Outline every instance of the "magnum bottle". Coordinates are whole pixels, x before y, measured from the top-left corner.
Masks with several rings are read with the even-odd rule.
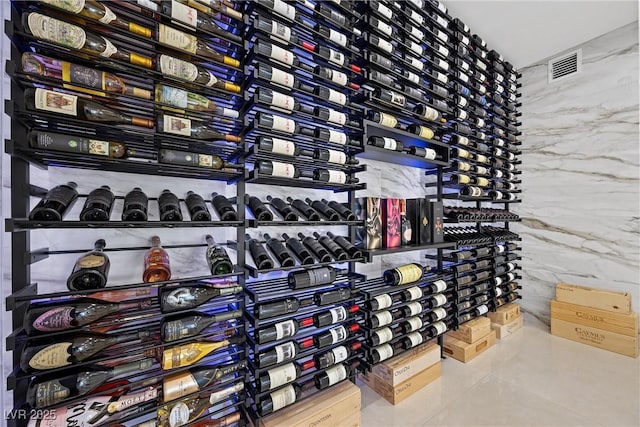
[[[186,53],[203,56],[210,60],[233,67],[239,67],[240,61],[232,57],[222,54],[214,49],[209,45],[194,35],[184,32],[172,27],[159,23],[157,39],[159,43],[166,45]]]
[[[87,198],[80,214],[80,220],[90,222],[100,222],[109,221],[111,211],[115,197],[111,191],[109,186],[106,185],[92,191]]]
[[[291,222],[298,221],[298,216],[288,204],[283,200],[281,198],[273,197],[269,195],[267,198],[271,205],[282,217],[284,221]]]
[[[314,236],[317,240],[331,255],[336,261],[344,261],[349,258],[347,253],[335,242],[331,238],[327,236],[322,236],[316,232],[314,232]]]
[[[119,77],[111,73],[97,70],[72,63],[41,55],[29,52],[22,53],[22,68],[25,73],[32,74],[36,74],[45,77],[60,80],[66,83],[72,83],[71,85],[63,84],[63,87],[89,93],[96,93],[94,91],[73,85],[75,84],[110,93],[123,94],[144,99],[152,99],[152,94],[150,91],[128,85]]]
[[[424,273],[424,267],[419,264],[412,263],[404,265],[385,271],[383,276],[386,283],[390,285],[402,285],[418,281]]]
[[[158,199],[160,221],[182,221],[183,217],[180,205],[180,202],[177,196],[169,190],[165,188],[162,192]]]
[[[246,367],[246,361],[241,361],[237,363],[215,366],[208,366],[192,368],[185,371],[167,376],[163,380],[163,402],[168,402],[205,389],[220,382],[222,378],[242,370]]]
[[[160,309],[162,313],[168,313],[196,308],[214,298],[230,295],[235,295],[242,292],[243,288],[239,286],[216,287],[199,284],[189,284],[188,286],[174,287],[164,287],[160,289],[159,296]]]
[[[241,87],[234,83],[219,78],[206,68],[165,54],[162,54],[157,57],[156,66],[158,71],[167,76],[183,81],[190,82],[231,92],[240,93]]]
[[[238,215],[236,211],[230,201],[223,195],[214,192],[211,194],[212,200],[212,204],[218,215],[221,221],[238,221]]]
[[[30,213],[29,219],[33,221],[61,221],[74,204],[78,197],[76,189],[77,185],[75,182],[67,182],[69,183],[57,186],[47,192],[47,193],[39,202]]]
[[[205,238],[207,245],[206,257],[208,265],[212,275],[219,275],[231,273],[233,270],[233,265],[227,251],[221,246],[216,244],[216,243],[211,235],[206,235]]]
[[[194,191],[189,191],[185,200],[190,216],[192,221],[211,221],[211,216],[207,208],[206,204],[204,200],[200,195],[193,192]]]
[[[146,221],[148,217],[148,196],[138,187],[136,187],[126,195],[124,199],[124,204],[122,216],[122,221],[128,221],[133,222]]]
[[[157,130],[164,133],[176,135],[199,140],[214,141],[225,141],[238,143],[242,140],[239,136],[222,133],[213,127],[201,121],[187,118],[164,114],[159,114],[157,121]],[[223,168],[221,166],[215,169]]]
[[[111,335],[92,333],[76,333],[70,336],[56,338],[57,343],[31,346],[27,345],[21,355],[20,365],[21,369],[25,372],[43,371],[81,363],[102,351],[117,344],[138,340],[149,336],[151,334],[147,331],[143,331],[124,334]]]
[[[159,236],[154,236],[151,238],[152,246],[146,253],[144,259],[144,264],[143,281],[146,283],[150,283],[169,280],[171,276],[171,272],[168,253],[161,247],[161,242]]]
[[[312,207],[328,220],[331,221],[339,221],[340,217],[338,213],[327,205],[327,204],[321,201],[317,200],[314,201],[309,198],[304,199],[308,205],[309,204]]]
[[[307,265],[314,264],[315,260],[311,254],[300,241],[294,237],[290,237],[285,233],[283,233],[282,236],[285,240],[286,247],[299,259],[301,265]]]
[[[264,236],[267,245],[278,261],[282,267],[291,267],[295,265],[295,261],[286,248],[280,240],[275,238],[271,238],[270,235],[265,233]]]
[[[249,210],[250,210],[256,220],[262,222],[268,222],[273,220],[273,214],[269,210],[260,200],[260,199],[254,196],[249,196],[248,201]]]
[[[314,367],[314,362],[310,360],[301,364],[293,362],[270,369],[259,376],[256,380],[256,384],[257,388],[260,393],[275,389],[298,379],[303,372]]]
[[[94,250],[87,253],[81,257],[76,261],[71,274],[67,280],[67,288],[72,291],[104,288],[106,286],[110,265],[110,261],[107,255],[102,251],[106,245],[105,240],[100,239],[95,242],[95,246]]]
[[[327,232],[327,235],[331,238],[346,251],[350,259],[357,259],[362,258],[362,252],[352,244],[346,238],[342,236],[337,236],[330,232]]]
[[[113,367],[107,367],[100,365],[94,365],[88,366],[77,372],[48,380],[42,380],[41,377],[36,377],[29,385],[26,395],[26,399],[30,406],[35,409],[44,408],[62,403],[68,400],[88,394],[112,378],[127,374],[145,370],[151,367],[153,363],[153,359],[143,359],[143,360],[115,366]]]
[[[244,336],[232,337],[228,339],[219,341],[206,341],[194,342],[165,349],[162,354],[162,370],[168,370],[193,365],[203,358],[216,351],[234,344],[240,344],[244,342]]]
[[[86,298],[80,298],[75,300],[58,303],[36,304],[29,306],[25,314],[23,327],[28,335],[63,331],[83,327],[109,315],[147,308],[151,305],[151,300],[146,299],[121,303],[112,303],[96,299]]]
[[[254,308],[254,315],[261,320],[276,317],[287,314],[295,313],[300,307],[300,301],[294,297],[287,297],[289,298],[280,299],[268,302],[256,304]]]
[[[343,362],[348,359],[351,355],[362,347],[362,343],[359,341],[354,341],[350,346],[341,345],[327,352],[315,355],[313,359],[315,366],[317,370],[325,369],[335,364]]]
[[[245,234],[245,238],[248,244],[249,251],[257,269],[260,270],[266,270],[273,269],[274,265],[273,261],[263,246],[261,242],[256,239],[251,238],[249,234]]]
[[[196,336],[214,323],[221,322],[238,318],[242,316],[242,310],[231,311],[209,315],[197,313],[169,321],[163,321],[161,328],[161,335],[163,342],[171,342]]]
[[[304,245],[318,260],[321,263],[331,262],[332,260],[331,256],[328,252],[317,240],[310,236],[306,236],[302,233],[298,233],[298,236],[302,241]]]
[[[322,199],[321,202],[327,205],[332,209],[336,211],[344,220],[349,221],[355,221],[358,219],[353,212],[342,204],[333,200],[329,201]]]
[[[287,201],[297,210],[309,221],[320,221],[321,219],[318,213],[310,206],[304,201],[300,199],[294,199],[288,196]]]

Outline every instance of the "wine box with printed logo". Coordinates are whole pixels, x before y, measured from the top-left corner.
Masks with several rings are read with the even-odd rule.
[[[409,244],[422,245],[431,243],[431,226],[429,218],[429,204],[427,198],[419,198],[415,199],[406,199],[406,214],[412,228],[412,236]]]

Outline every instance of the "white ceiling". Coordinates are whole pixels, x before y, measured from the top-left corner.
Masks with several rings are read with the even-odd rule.
[[[597,1],[573,0],[575,1],[557,0],[537,1],[525,0],[443,0],[450,14],[459,18],[469,26],[472,34],[477,34],[486,41],[489,49],[495,49],[517,68],[521,68],[552,56],[617,28],[638,20],[638,1],[613,1],[609,0]]]

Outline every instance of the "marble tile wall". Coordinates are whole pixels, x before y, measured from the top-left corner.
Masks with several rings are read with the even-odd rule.
[[[554,297],[554,286],[558,281],[628,292],[633,295],[633,308],[640,311],[639,245],[640,230],[638,96],[638,21],[578,46],[582,49],[583,65],[581,74],[552,84],[547,84],[547,60],[522,69],[523,172],[522,176],[523,204],[513,206],[524,220],[513,228],[522,235],[524,287],[522,304],[527,311],[548,322],[549,314],[549,300]]]

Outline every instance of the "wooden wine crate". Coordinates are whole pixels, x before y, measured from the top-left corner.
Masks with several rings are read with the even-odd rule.
[[[275,413],[260,419],[260,427],[359,427],[361,423],[361,395],[360,388],[351,382],[347,380],[333,386],[287,408],[280,410]]]
[[[473,343],[468,343],[445,335],[443,349],[444,353],[455,359],[466,363],[472,360],[480,354],[484,352],[496,343],[496,334],[495,330],[491,330],[485,337]]]
[[[499,306],[495,312],[489,312],[487,315],[491,322],[503,325],[515,319],[521,315],[520,306],[514,303],[508,303],[500,307]]]
[[[631,336],[570,322],[551,317],[551,331],[552,335],[564,338],[595,347],[632,357],[638,357],[638,336]]]
[[[495,323],[491,323],[491,329],[495,330],[497,339],[503,339],[511,335],[523,327],[523,320],[524,320],[523,316],[520,316],[510,322],[502,325]]]
[[[599,289],[563,283],[556,284],[556,300],[562,302],[570,303],[618,313],[624,313],[628,314],[632,312],[631,297],[630,293]]]
[[[434,342],[429,342],[412,349],[405,353],[376,365],[372,369],[372,373],[391,386],[395,386],[403,382],[422,371],[440,361],[441,355],[441,347]]]
[[[470,343],[480,340],[489,334],[491,327],[491,322],[489,318],[485,317],[477,317],[459,326],[457,330],[452,330],[447,332],[447,335],[460,340]]]
[[[585,306],[551,300],[551,318],[578,324],[633,337],[638,335],[638,317],[636,313],[617,313],[606,310],[598,309]]]
[[[395,386],[391,385],[373,373],[365,374],[360,375],[361,380],[377,393],[390,403],[395,405],[417,392],[441,376],[441,362],[440,360],[423,371],[402,382]]]

